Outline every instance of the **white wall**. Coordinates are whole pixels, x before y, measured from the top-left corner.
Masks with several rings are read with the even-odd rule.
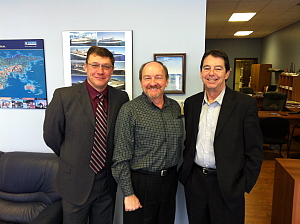
[[[204,50],[205,34],[206,0],[129,0],[125,1],[119,0],[106,1],[102,0],[25,0],[2,0],[0,4],[0,39],[44,39],[48,101],[50,101],[53,93],[56,88],[64,86],[62,47],[62,31],[73,30],[133,30],[133,98],[141,93],[138,77],[138,69],[144,62],[153,60],[153,53],[187,53],[186,76],[186,94],[179,94],[170,95],[173,99],[182,100],[202,90],[202,83],[199,77],[199,62]],[[6,109],[0,109],[0,151],[28,151],[51,152],[44,143],[42,137],[42,127],[44,116],[44,110]],[[181,192],[176,220],[177,223],[186,223],[184,203]]]
[[[138,76],[139,67],[145,62],[153,59],[153,53],[187,53],[186,86],[186,94],[174,94],[169,96],[181,100],[203,89],[199,76],[199,61],[204,51],[206,0],[154,0],[150,1],[144,0],[136,0],[126,1],[116,0],[104,1],[88,0],[84,1],[80,0],[53,0],[49,1],[43,0],[11,0],[9,1],[0,1],[0,39],[44,39],[47,87],[48,98],[49,102],[55,89],[64,85],[62,47],[62,31],[71,30],[133,30],[133,97],[138,96],[141,92]],[[6,109],[0,109],[0,150],[5,151],[23,150],[28,151],[50,151],[45,145],[42,138],[42,126],[44,115],[44,110]]]

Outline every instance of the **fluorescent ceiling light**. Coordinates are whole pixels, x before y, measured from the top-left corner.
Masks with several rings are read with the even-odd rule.
[[[239,31],[235,33],[234,36],[245,36],[249,35],[254,31]]]
[[[239,21],[248,21],[257,13],[233,13],[229,19],[228,21],[232,22]]]

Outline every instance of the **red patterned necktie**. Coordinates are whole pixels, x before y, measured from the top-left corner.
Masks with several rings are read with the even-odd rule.
[[[107,123],[107,115],[103,102],[103,98],[104,98],[103,94],[99,94],[97,97],[99,98],[99,103],[97,104],[96,111],[96,123],[95,130],[94,143],[90,162],[90,166],[92,170],[96,173],[98,173],[101,169],[105,167],[106,155],[106,143]]]

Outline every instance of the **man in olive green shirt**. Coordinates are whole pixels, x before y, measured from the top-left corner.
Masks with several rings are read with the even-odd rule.
[[[124,223],[154,223],[173,224],[175,217],[175,200],[177,188],[177,166],[182,149],[183,133],[183,124],[180,107],[176,101],[171,99],[164,95],[164,90],[168,83],[168,72],[166,67],[160,62],[148,62],[143,65],[140,70],[140,82],[143,90],[142,94],[133,100],[123,105],[119,113],[116,124],[115,143],[112,172],[122,191],[124,196]]]

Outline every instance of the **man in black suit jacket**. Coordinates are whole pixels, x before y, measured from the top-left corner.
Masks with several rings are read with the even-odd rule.
[[[255,184],[259,174],[263,158],[263,145],[262,136],[259,124],[258,112],[256,99],[239,92],[234,91],[228,88],[225,83],[230,73],[230,69],[228,57],[225,52],[218,50],[211,50],[204,53],[201,63],[201,78],[205,87],[205,91],[197,94],[186,99],[184,107],[186,130],[186,137],[183,163],[179,171],[179,180],[185,187],[186,203],[189,223],[194,224],[204,223],[237,224],[244,223],[245,209],[245,205],[244,192],[249,193]]]
[[[115,123],[117,115],[121,106],[129,100],[127,93],[109,86],[108,83],[113,73],[114,67],[114,58],[111,52],[104,48],[93,46],[87,52],[86,62],[84,66],[88,79],[84,82],[71,87],[62,88],[55,90],[52,100],[47,109],[44,124],[44,139],[47,145],[60,157],[59,168],[55,183],[55,188],[61,196],[63,200],[63,204],[64,224],[87,223],[88,218],[90,223],[113,223],[114,206],[117,186],[111,172],[112,158],[114,146],[113,140],[115,127]],[[94,142],[95,124],[95,110],[99,101],[97,96],[100,92],[104,95],[104,104],[108,117],[107,122],[106,145],[106,160],[105,167],[96,174],[90,167],[90,160]]]

